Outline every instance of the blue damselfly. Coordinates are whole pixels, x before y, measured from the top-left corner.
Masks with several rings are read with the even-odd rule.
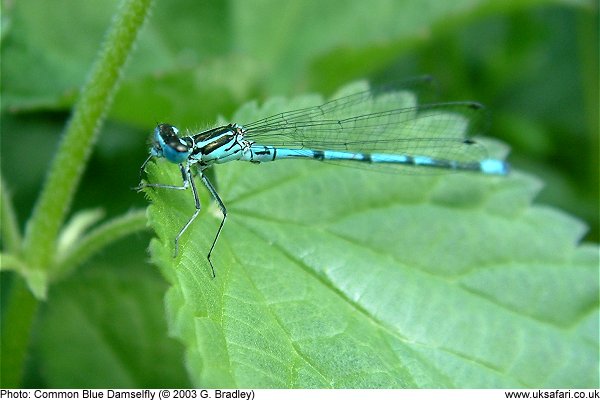
[[[194,168],[220,209],[223,217],[207,255],[214,278],[215,272],[210,258],[226,220],[227,210],[216,189],[203,172],[212,165],[238,160],[257,164],[285,159],[308,159],[354,165],[394,172],[443,171],[469,171],[492,175],[506,175],[509,170],[508,164],[501,160],[488,158],[486,149],[470,137],[474,134],[482,133],[485,113],[481,104],[469,101],[419,104],[415,90],[421,84],[430,82],[428,78],[422,78],[396,89],[369,89],[337,98],[320,105],[277,114],[245,125],[233,123],[185,136],[173,125],[162,123],[155,128],[149,156],[141,167],[141,172],[153,157],[164,158],[179,166],[183,182],[181,186],[153,183],[140,183],[138,189],[149,187],[182,190],[191,188],[195,204],[195,211],[174,239],[174,256],[178,251],[179,240],[198,215],[201,207],[194,179]]]

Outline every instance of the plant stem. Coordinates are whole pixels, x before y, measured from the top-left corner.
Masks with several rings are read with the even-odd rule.
[[[22,378],[26,353],[32,328],[39,302],[33,295],[28,288],[23,278],[17,274],[12,274],[12,286],[10,290],[9,298],[5,305],[5,309],[3,313],[1,343],[2,355],[0,366],[1,388],[16,388],[20,386]]]
[[[87,82],[82,89],[81,94],[49,172],[42,192],[36,204],[32,217],[28,222],[24,242],[23,253],[30,267],[45,270],[53,262],[56,250],[56,242],[59,230],[69,210],[72,200],[106,113],[111,103],[125,64],[148,12],[152,0],[125,0],[119,10],[107,35],[100,53]]]
[[[71,203],[107,111],[111,103],[125,64],[140,30],[146,18],[152,0],[124,0],[112,23],[97,59],[88,79],[82,90],[72,116],[51,166],[41,194],[37,201],[31,217],[28,222],[22,248],[23,261],[30,270],[36,270],[46,275],[55,258],[58,233],[70,208]],[[38,301],[28,289],[23,277],[14,275],[13,282],[3,313],[1,343],[2,355],[1,368],[2,388],[16,387],[21,384],[26,354],[32,327],[38,307]]]

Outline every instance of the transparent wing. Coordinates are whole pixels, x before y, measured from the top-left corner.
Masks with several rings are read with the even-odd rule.
[[[441,159],[465,162],[475,162],[488,157],[485,148],[468,137],[484,132],[488,119],[486,111],[478,102],[458,102],[418,104],[423,92],[423,86],[429,84],[429,79],[425,79],[414,80],[403,86],[370,89],[346,95],[317,106],[281,113],[244,125],[247,138],[260,144],[291,148],[307,148],[319,150],[334,150],[371,153],[422,155]]]

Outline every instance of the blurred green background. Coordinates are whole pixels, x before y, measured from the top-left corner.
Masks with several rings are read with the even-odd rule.
[[[367,78],[378,83],[429,73],[439,79],[442,100],[478,100],[493,112],[489,135],[507,143],[512,148],[509,160],[515,168],[539,176],[545,183],[536,202],[552,205],[585,220],[590,229],[584,240],[598,242],[598,120],[598,16],[597,1],[391,1],[341,1],[223,1],[157,0],[130,61],[72,209],[102,208],[108,217],[148,205],[143,196],[129,189],[138,183],[139,167],[147,154],[147,139],[156,122],[168,121],[194,130],[209,127],[220,114],[227,117],[246,100],[319,91],[327,96],[348,81]],[[147,262],[148,233],[141,233],[110,247],[68,279],[53,286],[36,319],[24,385],[56,387],[89,386],[153,387],[190,385],[183,366],[182,346],[167,337],[162,298],[166,285],[154,267]],[[79,88],[83,83],[119,2],[114,1],[24,0],[2,2],[1,173],[12,195],[21,226],[25,226]],[[2,272],[2,299],[14,277]]]

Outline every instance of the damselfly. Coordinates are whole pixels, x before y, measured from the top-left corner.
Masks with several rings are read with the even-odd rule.
[[[154,130],[149,156],[141,167],[141,173],[152,157],[163,158],[179,166],[183,181],[181,186],[156,183],[140,183],[138,189],[149,187],[182,190],[191,188],[195,204],[195,211],[176,236],[174,242],[174,257],[178,252],[179,240],[198,215],[201,208],[192,168],[196,171],[221,210],[223,217],[207,255],[213,277],[215,272],[210,258],[226,220],[227,210],[216,189],[203,172],[211,166],[235,160],[248,161],[256,164],[286,159],[308,159],[348,164],[395,171],[432,171],[439,170],[470,171],[493,175],[506,175],[510,167],[502,160],[488,158],[485,147],[468,137],[482,129],[484,108],[477,102],[455,102],[418,104],[416,95],[413,91],[415,80],[403,89],[397,90],[369,89],[337,98],[320,105],[277,114],[245,125],[233,123],[183,137],[174,125],[160,123]]]

